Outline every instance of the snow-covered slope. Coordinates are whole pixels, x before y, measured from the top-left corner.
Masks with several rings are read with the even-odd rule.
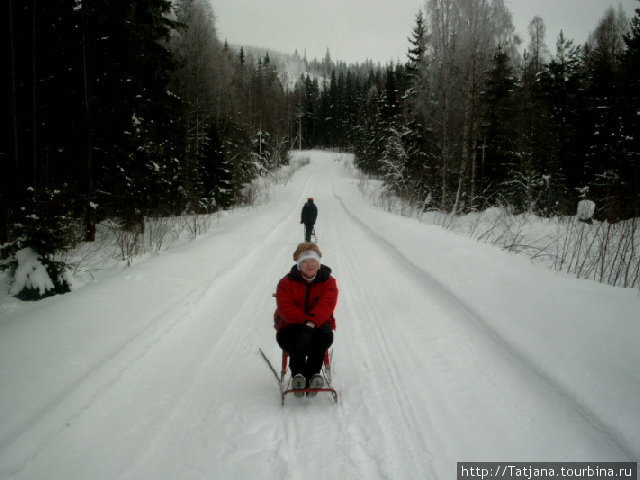
[[[205,236],[64,295],[29,304],[6,303],[0,313],[0,479],[31,479],[383,479],[455,479],[456,461],[637,461],[640,456],[640,348],[640,299],[636,290],[619,289],[579,280],[533,266],[525,259],[410,219],[389,215],[363,202],[346,155],[311,152],[311,163],[273,193],[271,204],[227,216]],[[274,286],[291,266],[291,254],[303,235],[298,215],[307,196],[314,196],[320,212],[316,228],[325,263],[332,268],[341,288],[334,348],[334,380],[341,397],[337,406],[327,397],[288,400],[281,408],[277,384],[257,350],[262,347],[276,364],[279,358],[272,322]]]

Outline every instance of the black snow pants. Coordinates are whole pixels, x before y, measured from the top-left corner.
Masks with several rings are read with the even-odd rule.
[[[285,327],[277,332],[276,338],[278,343],[281,348],[289,353],[290,361],[290,367],[292,376],[299,374],[304,375],[308,380],[315,374],[319,373],[322,367],[326,350],[333,344],[333,332],[328,325],[324,328],[314,328],[300,324],[293,324]]]

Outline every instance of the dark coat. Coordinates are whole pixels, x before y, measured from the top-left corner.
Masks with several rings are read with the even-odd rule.
[[[277,308],[274,314],[274,327],[278,330],[293,324],[304,324],[308,321],[313,321],[319,328],[328,323],[334,331],[336,326],[333,315],[338,299],[338,289],[337,280],[332,276],[330,267],[322,265],[314,280],[309,283],[303,278],[296,264],[292,266],[290,272],[280,280],[276,292]]]
[[[314,225],[317,217],[318,211],[316,206],[313,201],[309,200],[305,204],[302,209],[301,216],[301,223],[308,225]]]

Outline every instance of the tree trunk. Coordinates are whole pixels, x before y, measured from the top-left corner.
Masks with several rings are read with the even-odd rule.
[[[32,155],[33,169],[32,173],[33,177],[32,181],[35,195],[38,193],[37,170],[37,164],[38,148],[37,143],[38,139],[37,134],[38,130],[37,119],[37,62],[36,58],[37,54],[36,46],[37,42],[37,0],[32,0],[32,65],[31,63],[32,70],[32,120]]]
[[[93,200],[94,192],[93,159],[93,137],[92,122],[91,105],[89,85],[88,70],[87,23],[87,16],[86,7],[83,3],[82,22],[82,53],[83,75],[84,100],[86,127],[85,135],[86,147],[86,196],[84,208],[85,241],[90,242],[95,241],[96,231],[96,220]]]
[[[472,147],[471,159],[470,186],[470,207],[473,211],[477,208],[477,198],[478,194],[477,183],[477,172],[478,168],[477,163],[477,139],[475,135],[474,136]]]
[[[4,194],[0,194],[0,244],[5,244],[9,241],[8,228],[8,207],[6,199]],[[4,259],[3,258],[0,254],[0,259]]]
[[[448,188],[449,176],[449,112],[448,97],[445,91],[443,98],[443,103],[444,107],[443,116],[442,151],[442,189],[441,208],[444,212],[447,207]]]
[[[14,164],[17,173],[19,164],[19,134],[17,110],[17,82],[15,36],[14,13],[14,0],[9,0],[9,17],[10,39],[11,74],[11,94],[13,129]]]
[[[15,35],[14,0],[9,0],[9,26],[10,60],[11,104],[13,147],[13,157],[12,166],[16,175],[19,171],[19,134],[17,108],[17,83]],[[0,195],[0,244],[6,244],[9,240],[9,221],[8,208],[9,210],[8,198],[10,187],[11,169],[7,168],[4,172],[5,174]]]

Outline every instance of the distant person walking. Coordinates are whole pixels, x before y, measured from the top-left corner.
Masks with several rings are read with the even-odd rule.
[[[301,213],[301,221],[300,223],[305,225],[305,242],[311,242],[311,238],[313,231],[318,212],[317,208],[314,202],[314,198],[309,197],[303,207]]]

